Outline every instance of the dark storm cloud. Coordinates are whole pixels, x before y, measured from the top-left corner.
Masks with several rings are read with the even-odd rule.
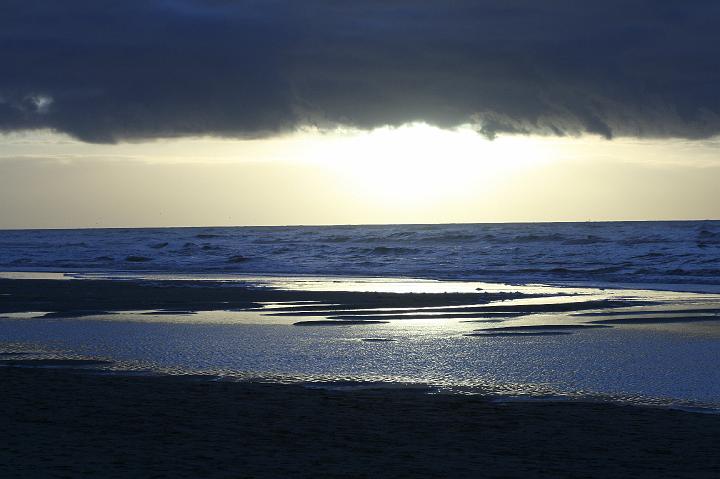
[[[358,2],[322,0],[198,0],[46,1],[6,0],[0,2],[0,129],[54,128],[87,141],[102,142],[185,135],[263,136],[307,125],[372,127],[422,121],[445,127],[471,123],[488,136],[503,132],[566,135],[588,132],[608,136],[703,138],[720,133],[720,27],[720,1],[538,1],[500,0],[478,1],[366,0]]]

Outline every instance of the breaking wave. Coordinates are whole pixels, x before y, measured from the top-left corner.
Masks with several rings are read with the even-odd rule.
[[[122,271],[211,272],[290,274],[329,274],[379,276],[411,276],[442,279],[468,279],[513,282],[562,282],[710,285],[720,285],[720,221],[685,221],[677,222],[542,223],[526,224],[410,225],[190,228],[62,230],[0,230],[0,268],[4,270]]]

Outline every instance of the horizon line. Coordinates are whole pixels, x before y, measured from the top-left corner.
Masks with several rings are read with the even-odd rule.
[[[699,222],[718,222],[720,218],[698,218],[694,219],[647,219],[639,220],[635,219],[617,220],[586,220],[582,221],[574,220],[530,221],[499,221],[418,223],[344,223],[290,224],[264,224],[242,225],[211,225],[193,226],[189,225],[157,226],[91,226],[69,227],[14,227],[6,228],[0,227],[0,232],[13,231],[52,231],[75,230],[110,230],[133,229],[183,229],[216,228],[282,228],[325,227],[329,228],[336,227],[359,227],[382,226],[460,226],[483,225],[517,225],[540,224],[577,224],[600,223],[660,223]]]

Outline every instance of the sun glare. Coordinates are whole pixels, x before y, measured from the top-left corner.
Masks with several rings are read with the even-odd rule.
[[[423,124],[414,124],[397,128],[383,128],[364,133],[340,135],[331,142],[325,142],[322,148],[311,153],[313,161],[320,161],[335,174],[340,182],[355,193],[371,201],[387,202],[416,205],[446,199],[456,199],[474,194],[480,189],[492,189],[515,172],[544,163],[548,157],[546,148],[530,138],[510,137],[488,140],[469,128],[445,130]]]

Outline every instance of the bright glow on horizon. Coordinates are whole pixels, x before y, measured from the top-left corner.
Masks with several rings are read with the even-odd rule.
[[[396,128],[383,128],[339,138],[310,151],[306,160],[319,163],[337,176],[339,181],[356,195],[370,201],[399,205],[424,207],[439,200],[468,198],[479,190],[491,191],[515,172],[540,166],[548,161],[548,151],[531,138],[511,137],[489,140],[468,129],[448,131],[422,124],[415,124]]]
[[[445,130],[422,124],[365,131],[342,129],[331,131],[306,130],[274,138],[250,140],[207,138],[183,138],[111,145],[86,144],[49,131],[0,134],[0,228],[49,227],[413,223],[683,219],[720,218],[717,180],[720,176],[720,138],[703,141],[618,139],[610,141],[588,136],[573,138],[502,136],[490,141],[468,128]]]

